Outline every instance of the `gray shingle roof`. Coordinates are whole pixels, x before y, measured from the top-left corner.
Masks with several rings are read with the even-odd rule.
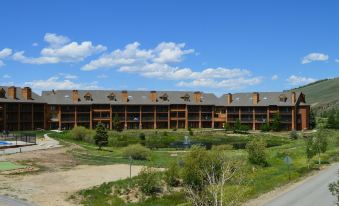
[[[195,100],[194,92],[190,91],[157,91],[157,102],[152,102],[150,96],[150,91],[127,91],[129,101],[127,103],[122,101],[122,91],[112,90],[78,90],[79,101],[76,103],[85,105],[92,104],[107,104],[120,105],[124,104],[131,105],[163,105],[176,104],[199,105],[233,106],[267,106],[271,105],[284,106],[292,106],[291,93],[285,92],[259,92],[259,103],[254,105],[252,102],[253,93],[238,93],[232,94],[233,100],[231,104],[227,104],[227,96],[226,94],[219,97],[212,93],[201,93],[201,101],[197,103]],[[72,90],[57,90],[55,91],[46,91],[42,92],[42,96],[48,104],[61,104],[65,105],[69,104],[73,104],[72,99]],[[92,97],[91,101],[86,101],[84,97],[86,93],[90,93]],[[114,92],[116,100],[112,101],[107,97]],[[286,101],[281,103],[280,99],[280,95],[286,95]],[[189,101],[185,101],[182,97],[187,94],[190,96]],[[165,101],[161,98],[166,93],[168,97],[168,101]],[[296,93],[297,100],[301,93]]]
[[[18,87],[16,87],[16,99],[11,99],[13,98],[8,97],[8,88],[10,87],[4,86],[0,86],[0,90],[3,89],[5,90],[6,94],[5,93],[5,98],[0,98],[0,102],[13,102],[30,103],[45,103],[45,100],[40,96],[32,91],[32,98],[31,100],[27,100],[23,98],[22,93],[22,88]]]

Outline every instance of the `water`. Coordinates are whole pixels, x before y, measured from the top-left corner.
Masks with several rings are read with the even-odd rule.
[[[4,141],[0,141],[0,145],[11,145],[12,143]]]

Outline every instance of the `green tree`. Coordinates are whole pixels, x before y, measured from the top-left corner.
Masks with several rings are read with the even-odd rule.
[[[112,121],[112,129],[119,132],[123,131],[123,128],[120,122],[120,118],[119,118],[118,114],[115,114]]]
[[[101,147],[108,144],[108,135],[105,125],[101,123],[98,123],[96,127],[96,133],[94,137],[95,143],[98,147],[99,145],[99,149],[101,149]]]
[[[274,131],[280,131],[281,129],[281,117],[279,113],[275,113],[277,114],[274,114],[273,119],[271,126],[271,129]]]
[[[325,153],[327,149],[327,144],[328,146],[326,135],[324,133],[323,129],[320,129],[313,138],[313,148],[318,156],[318,163],[320,167],[321,161],[321,153]]]
[[[335,111],[333,110],[330,112],[329,113],[327,119],[327,123],[326,127],[330,129],[334,129],[336,128],[336,124]]]
[[[264,124],[261,126],[261,131],[263,132],[267,132],[271,130],[269,123],[268,122]]]
[[[229,125],[226,121],[224,124],[223,122],[223,127],[225,131],[225,132],[230,131],[232,130],[231,125],[230,127],[230,123]]]
[[[246,148],[248,153],[248,158],[251,163],[254,164],[266,167],[267,166],[269,165],[267,160],[266,147],[267,144],[266,143],[263,139],[259,138],[254,138],[254,139],[250,141],[246,144]]]
[[[242,126],[240,121],[238,118],[235,123],[233,128],[233,132],[235,132],[240,131]]]
[[[313,142],[313,138],[311,137],[307,137],[305,141],[306,141],[306,155],[307,159],[308,169],[310,168],[310,161],[316,154],[316,150],[314,148]]]
[[[313,110],[311,110],[309,118],[309,123],[310,129],[312,129],[316,128],[316,121],[315,114]]]

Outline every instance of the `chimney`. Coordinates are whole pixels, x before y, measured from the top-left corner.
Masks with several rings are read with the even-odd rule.
[[[128,102],[128,94],[127,90],[123,90],[122,92],[121,90],[121,94],[122,102]]]
[[[79,99],[78,90],[72,90],[72,99],[73,103],[75,103],[79,101]]]
[[[12,86],[10,87],[8,87],[8,97],[14,99],[18,98],[16,96],[16,87]]]
[[[194,92],[195,101],[196,103],[200,103],[201,101],[202,93],[199,91],[195,91],[197,92]]]
[[[292,104],[295,104],[296,102],[296,94],[297,93],[293,92],[291,94],[291,100]]]
[[[157,102],[157,95],[156,91],[150,91],[150,98],[152,102]]]
[[[259,100],[259,93],[257,92],[253,92],[252,97],[252,103],[254,104],[258,104]]]
[[[24,87],[22,90],[22,97],[26,100],[31,100],[32,98],[32,92],[30,87]]]
[[[227,96],[227,104],[231,104],[233,100],[232,98],[232,94],[230,93],[228,93]]]

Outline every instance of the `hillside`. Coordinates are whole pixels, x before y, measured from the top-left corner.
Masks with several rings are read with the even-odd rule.
[[[315,112],[320,113],[327,111],[333,108],[339,108],[339,78],[336,78],[332,79],[326,79],[315,82],[298,88],[293,89],[290,91],[302,91],[306,96],[306,102],[310,104],[311,104],[312,108]]]

